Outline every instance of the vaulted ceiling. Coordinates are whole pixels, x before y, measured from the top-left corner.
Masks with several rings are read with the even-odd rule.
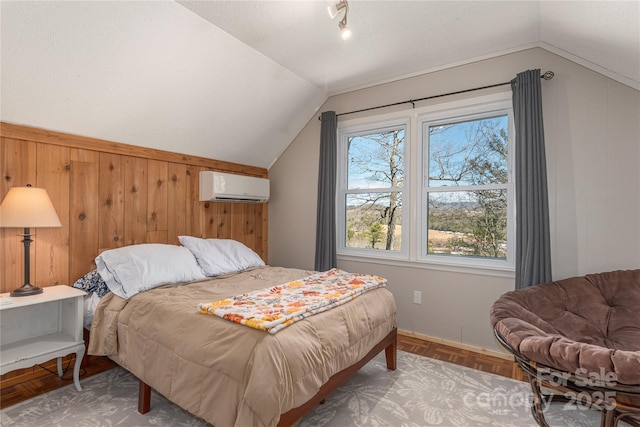
[[[1,120],[86,136],[269,168],[328,97],[334,94],[536,46],[540,46],[640,90],[640,1],[351,1],[348,22],[354,36],[346,42],[340,39],[337,23],[326,12],[327,1],[219,1],[18,2],[0,1]]]

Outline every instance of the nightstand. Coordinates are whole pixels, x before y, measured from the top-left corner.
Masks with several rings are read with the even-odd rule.
[[[58,375],[62,377],[62,357],[72,353],[76,354],[73,377],[76,390],[81,391],[79,376],[80,365],[85,351],[83,336],[83,298],[86,292],[64,285],[43,288],[43,293],[36,295],[20,297],[10,297],[8,293],[0,295],[0,375],[17,369],[26,368],[56,358]]]

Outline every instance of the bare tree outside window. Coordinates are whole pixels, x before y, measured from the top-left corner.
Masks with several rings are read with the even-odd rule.
[[[428,127],[428,146],[427,199],[428,253],[485,257],[505,259],[507,250],[507,195],[508,171],[507,166],[508,116],[501,116]]]
[[[404,161],[404,128],[398,128],[348,138],[347,174],[346,213],[346,247],[378,249],[398,251],[401,247],[402,188],[405,180]]]

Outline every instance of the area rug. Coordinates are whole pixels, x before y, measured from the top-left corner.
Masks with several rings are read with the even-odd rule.
[[[296,427],[419,427],[432,426],[455,427],[536,427],[530,412],[530,387],[526,383],[436,360],[398,351],[398,370],[387,372],[384,356],[380,355],[367,364],[349,381],[333,393],[326,401],[298,423]],[[151,412],[143,416],[137,412],[138,381],[126,371],[119,367],[80,381],[84,391],[78,392],[70,385],[7,408],[0,411],[0,422],[3,427],[42,426],[121,426],[125,427],[148,426],[195,427],[210,425],[177,407],[156,393],[152,393]],[[554,404],[546,409],[547,420],[551,426],[594,427],[599,426],[599,413],[572,405]]]

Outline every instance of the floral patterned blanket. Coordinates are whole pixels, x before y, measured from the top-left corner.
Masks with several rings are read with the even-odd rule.
[[[378,276],[349,273],[336,268],[325,272],[317,273],[302,279],[293,281],[280,285],[239,295],[234,297],[208,303],[199,303],[198,308],[200,313],[215,315],[221,318],[274,334],[287,326],[305,318],[343,304],[370,290],[386,286],[386,279]]]

